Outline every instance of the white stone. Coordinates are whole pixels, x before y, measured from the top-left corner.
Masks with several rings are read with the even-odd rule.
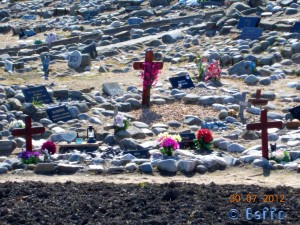
[[[7,60],[5,60],[4,66],[6,71],[11,72],[13,72],[14,67],[13,69],[13,63],[11,61]]]
[[[8,158],[5,156],[0,156],[0,162],[2,162],[6,160]]]
[[[71,68],[75,68],[75,69],[80,67],[82,60],[82,55],[79,51],[75,50],[74,53],[73,51],[69,57],[68,62],[68,66]]]

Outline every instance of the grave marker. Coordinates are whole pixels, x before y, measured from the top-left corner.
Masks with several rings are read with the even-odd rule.
[[[261,112],[260,118],[261,122],[259,123],[247,124],[246,129],[249,130],[261,130],[262,149],[262,157],[266,159],[269,159],[268,154],[268,128],[282,128],[283,124],[284,123],[280,121],[272,122],[268,122],[267,119],[267,110],[265,109],[264,108]]]
[[[298,107],[295,107],[289,110],[293,117],[300,120],[300,106],[296,106]]]
[[[135,70],[143,70],[143,90],[142,101],[142,105],[146,105],[149,109],[150,105],[150,92],[151,88],[157,77],[157,73],[163,68],[163,62],[153,62],[153,51],[151,50],[147,50],[145,56],[145,62],[134,62],[133,66]]]
[[[189,148],[193,149],[194,148],[194,144],[193,140],[197,138],[196,137],[194,133],[181,133],[179,134],[182,140],[179,144],[180,144],[180,148],[182,149]]]
[[[33,100],[43,104],[48,104],[53,103],[52,99],[45,87],[46,86],[40,86],[36,87],[24,89],[22,91],[25,97],[26,102],[28,102],[32,103],[33,101]]]
[[[123,93],[121,89],[121,88],[118,83],[114,82],[110,83],[104,83],[102,84],[102,88],[103,92],[109,96],[121,96]]]
[[[75,69],[80,67],[82,62],[82,55],[79,51],[75,50],[76,51],[73,51],[69,57],[68,61],[68,65],[70,68],[74,68]]]
[[[45,56],[41,58],[42,64],[43,65],[44,77],[46,79],[48,79],[49,69],[50,62],[50,58],[49,56]]]
[[[23,18],[23,20],[36,20],[36,15],[25,15],[21,18]]]
[[[65,122],[70,120],[73,119],[73,118],[70,113],[67,107],[64,105],[65,106],[60,106],[47,109],[46,111],[50,120],[55,123],[59,121],[63,121]]]
[[[250,27],[244,27],[240,36],[240,39],[244,39],[244,40],[246,39],[255,40],[260,38],[262,34],[263,30],[262,28]]]
[[[5,71],[9,72],[13,72],[14,69],[13,62],[9,61],[10,60],[5,60],[4,67],[5,67]]]
[[[178,88],[182,89],[191,88],[195,87],[195,86],[189,75],[185,75],[181,76],[173,77],[169,78],[169,80],[173,88]]]
[[[242,97],[241,101],[239,101],[240,108],[239,109],[239,117],[244,125],[245,122],[244,111],[247,107],[251,107],[251,104],[248,102],[246,102],[246,98],[247,92],[242,92]]]
[[[261,98],[261,91],[259,88],[256,92],[255,98],[251,98],[247,101],[249,102],[255,106],[257,105],[264,106],[262,105],[267,105],[268,101],[268,99]]]
[[[300,21],[296,21],[298,22],[295,22],[292,28],[291,32],[294,33],[295,32],[300,33]]]
[[[25,119],[25,128],[17,128],[12,131],[12,135],[15,136],[25,136],[26,144],[26,150],[32,152],[33,149],[32,144],[32,135],[35,134],[40,134],[45,132],[45,128],[43,127],[32,127],[31,120],[32,119],[28,116],[26,116]]]
[[[238,23],[237,28],[237,29],[241,29],[247,27],[247,28],[250,27],[258,27],[258,23],[259,24],[261,19],[258,17],[245,17],[241,16]]]
[[[56,33],[50,33],[48,34],[47,35],[47,36],[45,40],[45,43],[48,44],[53,43],[51,42],[57,41],[57,37]]]

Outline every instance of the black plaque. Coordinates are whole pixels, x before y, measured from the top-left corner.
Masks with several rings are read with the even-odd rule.
[[[121,89],[118,83],[114,82],[110,83],[106,83],[102,84],[102,86],[103,92],[109,96],[121,96],[123,94]]]
[[[240,17],[237,27],[237,29],[242,29],[246,27],[257,27],[260,22],[260,18],[258,17]]]
[[[173,77],[169,78],[169,80],[173,88],[183,88],[181,89],[191,88],[195,87],[194,84],[189,75],[182,75],[184,76]]]
[[[124,156],[126,154],[131,154],[137,158],[145,158],[145,159],[150,157],[149,150],[135,150],[133,151],[125,151],[123,152]]]
[[[180,134],[179,134],[182,140],[179,144],[180,144],[180,148],[183,149],[192,148],[190,149],[194,148],[194,144],[193,140],[197,138],[196,137],[194,133],[182,133]]]
[[[300,33],[300,21],[297,22],[296,21],[292,28],[291,32],[294,33],[295,32]]]
[[[289,110],[293,117],[300,120],[300,106],[296,106],[298,107],[295,107]]]
[[[63,121],[65,122],[69,120],[73,119],[73,118],[70,113],[67,107],[65,106],[57,106],[59,107],[50,108],[46,110],[46,111],[48,115],[50,120],[55,123],[59,121]]]
[[[262,34],[263,30],[262,28],[250,27],[245,27],[245,29],[244,27],[240,36],[241,39],[247,39],[254,40],[259,39],[259,38]]]
[[[53,103],[52,99],[45,87],[46,86],[40,86],[36,87],[24,89],[22,91],[25,97],[26,102],[31,102],[36,101],[40,103],[46,104]]]

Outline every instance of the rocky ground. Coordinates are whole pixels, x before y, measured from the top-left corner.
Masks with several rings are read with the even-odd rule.
[[[300,46],[298,33],[291,30],[299,17],[299,1],[287,0],[270,1],[265,5],[251,8],[241,1],[230,6],[208,8],[179,4],[175,1],[145,1],[139,6],[125,6],[115,1],[101,1],[3,1],[0,6],[0,37],[1,43],[0,70],[0,150],[1,198],[0,224],[229,224],[299,224],[299,203],[300,139],[300,128],[289,129],[285,124],[282,129],[269,129],[269,143],[277,143],[277,149],[287,150],[291,159],[290,163],[278,163],[261,159],[261,131],[248,131],[241,118],[228,115],[231,109],[239,111],[243,92],[247,93],[246,100],[254,96],[257,89],[262,89],[262,97],[268,99],[268,121],[299,122],[288,110],[299,105]],[[94,152],[76,151],[53,155],[53,162],[34,165],[25,165],[15,156],[24,149],[25,138],[12,136],[8,123],[23,118],[27,115],[33,118],[33,126],[42,126],[46,128],[45,134],[34,136],[34,146],[38,150],[44,141],[51,140],[58,144],[65,141],[74,141],[77,133],[84,137],[88,125],[94,125],[99,148]],[[170,159],[159,158],[139,159],[129,154],[121,154],[125,151],[148,150],[153,156],[158,153],[157,136],[160,132],[195,132],[206,122],[212,122],[223,126],[213,128],[214,141],[212,154],[196,154],[192,151],[180,150]],[[133,69],[133,62],[144,60],[145,52],[149,48],[153,49],[155,60],[164,62],[164,67],[159,76],[157,86],[151,89],[151,109],[143,108],[141,104],[142,81],[139,76],[140,72]],[[218,59],[221,66],[221,85],[217,86],[213,82],[206,83],[200,78],[194,61],[199,54],[209,60]],[[237,26],[240,16],[260,16],[259,26],[264,30],[259,40],[242,40]],[[248,206],[260,211],[264,207],[275,207],[287,213],[283,221],[264,221],[246,220],[245,211]],[[55,103],[38,105],[25,101],[22,89],[44,85]],[[59,105],[66,105],[73,118],[66,122],[52,122],[46,114],[46,109]],[[111,128],[115,106],[132,121],[129,129],[115,134]],[[181,75],[190,75],[196,87],[189,89],[171,88],[168,78]],[[240,193],[245,195],[249,192],[260,195],[258,202],[251,204],[242,203],[234,204],[229,202],[229,194]],[[119,96],[108,96],[102,89],[102,85],[109,82],[118,82],[123,93]],[[258,122],[261,108],[253,106],[244,110],[246,123]],[[286,203],[262,203],[263,194],[285,194]],[[74,50],[79,50],[86,58],[79,67],[73,68],[68,62]],[[48,81],[44,80],[41,59],[48,55],[51,61]],[[34,45],[38,39],[43,42],[50,32],[56,33],[59,40],[50,44]],[[227,211],[235,207],[242,213],[237,221],[228,219]],[[36,36],[19,38],[18,34],[23,28],[36,30]],[[144,21],[139,25],[129,25],[128,18],[138,17]],[[21,18],[29,14],[37,15],[36,21],[27,21]],[[253,167],[268,168],[268,173],[257,173]],[[7,60],[14,66],[13,72],[4,68]],[[250,62],[255,63],[255,70],[249,68]],[[60,174],[73,174],[73,183],[71,177]],[[23,183],[9,183],[16,180]],[[51,184],[40,183],[48,180]],[[252,0],[252,4],[259,2]]]

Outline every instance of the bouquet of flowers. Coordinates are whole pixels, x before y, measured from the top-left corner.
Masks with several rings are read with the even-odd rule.
[[[129,121],[124,115],[124,114],[119,112],[115,117],[114,120],[114,125],[115,133],[116,133],[121,130],[126,130],[129,126]]]
[[[22,162],[22,163],[27,164],[36,164],[39,160],[40,153],[36,151],[30,152],[32,151],[25,151],[21,153],[18,156],[18,158],[20,158]]]
[[[8,128],[10,131],[16,128],[24,128],[25,126],[24,122],[21,120],[17,120],[13,121],[10,123]]]
[[[159,146],[161,147],[160,150],[162,154],[168,156],[172,156],[174,151],[179,148],[179,142],[181,142],[181,137],[178,135],[171,135],[166,132],[166,133],[161,134],[157,137],[159,137],[158,142]]]
[[[205,80],[206,82],[210,80],[216,81],[220,80],[220,78],[221,70],[219,65],[219,61],[215,60],[213,62],[206,66],[208,67],[206,67]]]
[[[45,141],[47,142],[44,142],[41,148],[42,152],[43,151],[47,150],[49,154],[50,153],[52,155],[56,153],[56,144],[54,142],[50,141]]]
[[[270,159],[276,161],[277,163],[286,162],[290,162],[290,156],[288,151],[286,150],[282,151],[284,150],[278,150],[276,151],[271,153]]]
[[[196,139],[193,140],[193,141],[195,144],[196,150],[210,150],[210,149],[212,145],[213,140],[213,136],[210,130],[208,129],[199,129],[197,132]]]

